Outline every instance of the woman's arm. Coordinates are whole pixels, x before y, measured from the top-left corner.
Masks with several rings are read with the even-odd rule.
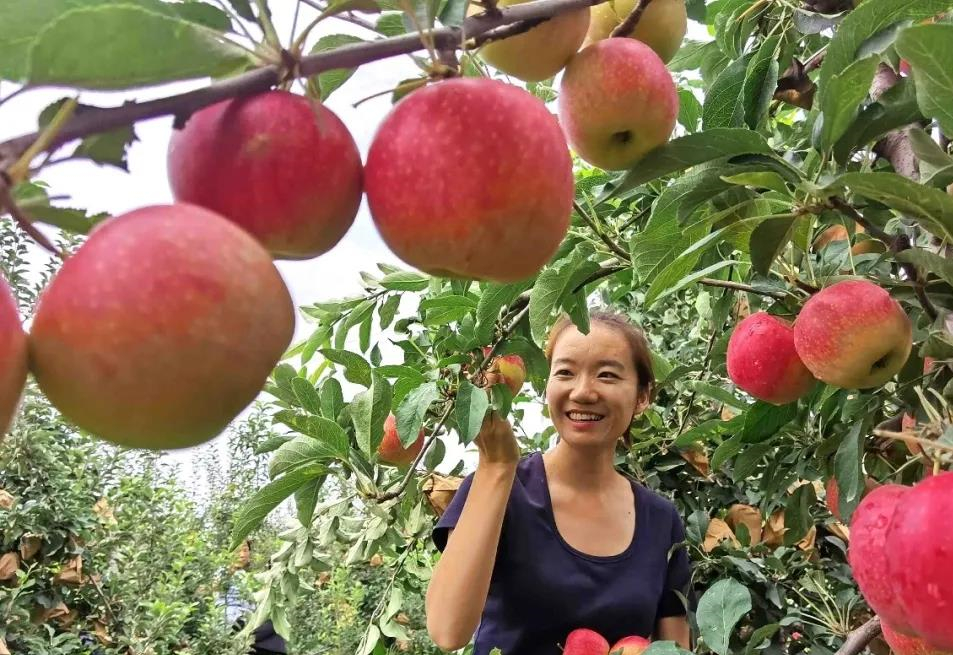
[[[437,646],[448,651],[460,649],[469,642],[479,623],[488,593],[503,521],[519,458],[519,451],[511,427],[507,421],[491,415],[485,422],[477,441],[480,451],[480,459],[463,509],[454,529],[450,533],[446,547],[434,570],[426,595],[427,632]]]
[[[656,640],[661,641],[674,641],[682,648],[686,650],[691,650],[691,640],[690,629],[687,617],[683,616],[672,616],[659,619],[656,626]]]

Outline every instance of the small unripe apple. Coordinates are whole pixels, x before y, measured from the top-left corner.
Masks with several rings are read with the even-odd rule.
[[[669,62],[679,50],[687,30],[687,12],[685,0],[653,0],[644,10],[634,30],[628,36],[644,43],[653,49],[665,63]],[[591,17],[584,47],[594,42],[610,37],[612,31],[622,23],[634,9],[639,0],[609,0],[591,7]]]
[[[794,323],[794,341],[797,352],[804,364],[816,378],[835,386],[851,389],[871,388],[884,384],[904,366],[912,348],[912,323],[898,302],[892,298],[886,290],[867,280],[847,280],[822,289],[806,302]]]
[[[524,81],[535,82],[549,79],[565,67],[568,62],[581,46],[590,22],[588,7],[563,13],[549,19],[521,34],[486,44],[480,48],[479,55],[486,63],[500,71]],[[497,4],[501,8],[524,3],[530,0],[499,0]],[[479,13],[483,10],[477,3],[470,3],[468,11],[470,15]]]
[[[609,648],[610,655],[639,655],[648,648],[651,642],[647,639],[640,636],[628,636],[621,639]]]
[[[22,326],[16,299],[7,281],[0,276],[0,440],[2,440],[8,429],[19,404],[25,386],[28,368],[28,357],[27,338]]]
[[[737,325],[730,338],[727,350],[727,367],[729,376],[737,386],[758,399],[778,405],[794,402],[812,389],[816,381],[797,355],[794,345],[793,331],[789,322],[765,312],[758,312],[747,317]]]
[[[378,454],[380,461],[397,466],[404,466],[414,461],[421,451],[425,436],[425,431],[421,429],[417,439],[409,446],[405,448],[402,444],[398,435],[396,418],[394,414],[389,414],[384,423],[383,438],[378,448]]]
[[[851,518],[848,560],[854,579],[871,609],[897,629],[907,633],[911,631],[905,612],[895,591],[893,576],[887,571],[891,562],[896,561],[905,566],[910,563],[906,553],[887,546],[887,534],[892,521],[902,519],[911,507],[907,499],[911,488],[894,484],[885,484],[870,492],[860,503]]]
[[[881,628],[884,639],[890,647],[894,655],[952,655],[953,651],[944,651],[933,647],[928,644],[922,639],[916,636],[906,635],[897,631],[893,628],[885,621],[881,621]]]
[[[632,167],[650,151],[666,143],[670,138],[677,119],[679,103],[676,87],[664,63],[650,47],[639,41],[627,38],[610,38],[592,44],[580,51],[569,63],[562,78],[558,104],[560,119],[569,143],[582,159],[605,170],[620,170]]]
[[[341,240],[354,221],[362,196],[362,162],[355,142],[342,121],[323,104],[302,96],[278,90],[216,103],[193,114],[182,129],[173,132],[168,153],[168,176],[175,199],[201,205],[235,222],[258,239],[277,259],[308,259],[327,252]]]
[[[609,650],[609,644],[607,640],[598,633],[592,630],[584,628],[574,629],[567,637],[562,655],[607,655]]]
[[[949,527],[953,498],[953,473],[945,472],[925,479],[912,488],[898,504],[886,533],[887,570],[895,597],[904,611],[903,617],[914,633],[935,649],[953,652],[953,531]],[[892,615],[883,616],[895,629],[906,632],[905,626]]]
[[[112,443],[141,448],[166,449],[194,446],[219,434],[258,394],[292,338],[295,319],[292,299],[268,252],[250,234],[224,218],[198,206],[183,204],[144,207],[97,224],[79,250],[67,259],[39,299],[29,337],[30,366],[42,391],[54,406],[78,426]]]
[[[379,233],[393,253],[412,266],[434,275],[509,282],[524,280],[538,272],[555,253],[568,230],[574,195],[574,181],[571,157],[557,121],[542,102],[521,88],[491,79],[453,78],[422,88],[401,99],[380,125],[370,148],[365,171],[369,209]]]
[[[512,354],[495,357],[488,370],[495,373],[499,374],[503,382],[507,385],[514,396],[519,393],[525,381],[526,375],[526,369],[523,359],[518,355]],[[484,349],[484,357],[492,350],[488,347]]]

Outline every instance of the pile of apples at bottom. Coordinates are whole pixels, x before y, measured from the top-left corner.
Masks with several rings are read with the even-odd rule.
[[[596,631],[584,628],[579,628],[571,632],[567,637],[563,651],[563,655],[639,655],[649,646],[650,641],[640,636],[628,636],[621,639],[610,647],[608,641]]]

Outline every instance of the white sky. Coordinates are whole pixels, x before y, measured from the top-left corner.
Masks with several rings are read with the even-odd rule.
[[[40,177],[52,187],[51,194],[68,194],[69,200],[55,203],[118,214],[146,205],[172,202],[166,174],[166,150],[171,131],[172,117],[165,117],[137,124],[136,129],[139,139],[129,150],[129,173],[110,167],[100,167],[88,162],[67,162],[44,171]],[[383,244],[368,214],[365,200],[352,228],[333,250],[315,259],[297,262],[276,262],[297,306],[309,305],[313,302],[361,293],[359,271],[377,271],[376,262],[386,262],[407,268]],[[354,104],[367,96],[391,89],[401,80],[418,75],[420,71],[409,57],[403,56],[363,65],[326,103],[345,123],[353,136],[364,160],[376,128],[391,106],[389,94],[367,101],[355,109]],[[36,120],[41,110],[55,100],[71,94],[71,90],[44,88],[21,95],[0,107],[0,141],[36,130]],[[114,106],[128,99],[143,100],[171,95],[208,84],[207,79],[121,93],[81,93],[80,102],[102,106]],[[291,32],[295,6],[294,0],[271,0],[277,31],[286,42]],[[358,27],[335,18],[322,23],[312,34],[310,43],[325,34],[346,33],[369,38],[370,34]],[[184,482],[191,478],[192,450],[170,452],[170,459],[183,465]],[[298,315],[294,342],[309,336],[313,326]],[[400,362],[399,348],[381,346],[385,362]],[[297,28],[309,23],[316,11],[302,4]],[[701,39],[709,38],[702,26],[690,22],[689,37]],[[444,468],[452,466],[460,457],[462,448],[449,448]],[[32,253],[38,266],[48,255],[37,247]],[[5,83],[0,86],[0,97],[6,96],[17,87]],[[200,448],[222,448],[224,439],[219,438]],[[361,388],[345,383],[345,396]],[[542,426],[541,415],[527,421]],[[470,450],[465,458],[472,466],[474,451]],[[40,227],[48,233],[53,228]]]

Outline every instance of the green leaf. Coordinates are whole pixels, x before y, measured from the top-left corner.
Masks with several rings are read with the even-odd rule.
[[[358,446],[368,458],[373,457],[377,450],[383,438],[383,424],[391,410],[392,392],[390,384],[374,370],[369,389],[356,395],[351,404],[351,414]]]
[[[745,123],[750,129],[757,129],[766,120],[773,95],[777,86],[779,66],[775,53],[781,36],[773,36],[762,43],[757,52],[752,58],[746,70],[741,96]]]
[[[712,455],[710,462],[710,466],[712,470],[717,470],[721,469],[722,465],[741,451],[744,446],[740,434],[736,434],[723,442],[716,448]]]
[[[865,486],[863,469],[864,439],[866,435],[866,421],[855,421],[840,444],[834,458],[834,469],[839,491],[839,509],[843,521],[850,523],[853,512],[860,502]]]
[[[430,277],[421,273],[409,271],[399,271],[385,275],[380,281],[381,286],[386,289],[400,291],[422,291],[429,285]]]
[[[784,513],[786,530],[784,534],[783,543],[787,546],[792,546],[803,539],[813,525],[813,519],[810,509],[816,502],[816,494],[813,484],[806,483],[801,485],[788,497]]]
[[[926,19],[948,10],[953,4],[950,0],[865,0],[848,13],[835,31],[833,37],[828,46],[824,61],[819,72],[818,92],[822,99],[828,91],[828,82],[834,75],[843,71],[852,64],[866,41],[891,26],[903,20],[916,21]]]
[[[642,655],[692,655],[690,651],[687,651],[678,646],[674,641],[652,641],[646,649],[642,651]]]
[[[463,23],[470,0],[448,0],[439,15],[440,23],[448,27],[458,27]]]
[[[398,436],[402,445],[406,448],[413,444],[417,439],[430,405],[440,396],[436,382],[430,382],[422,385],[409,392],[400,404],[396,412],[396,419]]]
[[[769,442],[763,443],[755,443],[745,448],[735,459],[732,472],[732,477],[736,482],[741,483],[750,477],[764,457],[776,447],[773,443]],[[741,439],[744,441],[743,434]]]
[[[401,13],[386,13],[379,18],[375,26],[376,30],[385,36],[390,37],[398,36],[403,34],[407,31]]]
[[[745,108],[740,104],[750,57],[734,60],[715,80],[708,90],[703,107],[703,129],[705,133],[715,128],[735,128],[741,125]]]
[[[309,79],[309,85],[313,92],[317,91],[316,95],[323,101],[327,100],[330,95],[344,84],[355,72],[356,68],[340,68],[321,72],[317,77]],[[311,50],[311,55],[335,49],[341,46],[351,44],[364,42],[359,38],[351,35],[341,34],[334,34],[321,37]]]
[[[934,253],[918,248],[912,248],[902,251],[896,255],[896,259],[902,262],[914,264],[919,269],[921,273],[929,273],[937,276],[948,284],[953,285],[953,261],[940,256]]]
[[[705,131],[677,138],[662,146],[653,150],[625,175],[621,183],[609,193],[609,197],[616,195],[668,174],[678,172],[699,164],[723,157],[754,153],[768,155],[772,152],[768,144],[762,136],[747,129],[733,128],[720,128],[710,129],[706,127]],[[601,202],[606,198],[602,198],[597,202]]]
[[[681,88],[678,90],[679,106],[678,123],[684,126],[689,133],[697,132],[699,128],[699,123],[702,117],[702,105],[692,92],[688,89]]]
[[[265,454],[276,450],[286,443],[290,442],[294,437],[292,436],[278,435],[274,435],[267,438],[255,446],[254,450],[254,454],[259,455]]]
[[[124,5],[105,5],[67,11],[43,28],[32,42],[26,78],[29,83],[37,85],[51,84],[90,89],[118,90],[202,77],[223,75],[249,62],[246,52],[238,46],[226,40],[222,34],[184,19],[166,16],[140,7]]]
[[[229,3],[235,11],[240,17],[250,21],[255,21],[255,16],[250,4],[250,0],[228,0]]]
[[[829,149],[845,132],[857,116],[859,105],[867,96],[880,59],[880,55],[872,55],[866,58],[853,62],[842,71],[832,75],[828,82],[828,92],[823,95],[820,106],[822,114],[822,125],[818,145],[821,150]]]
[[[326,476],[322,476],[300,488],[295,492],[296,512],[297,519],[303,526],[310,526],[321,489],[326,479]]]
[[[486,345],[492,341],[495,324],[503,307],[507,306],[511,303],[524,291],[528,288],[530,283],[526,282],[511,284],[503,284],[489,283],[485,285],[478,303],[476,313],[476,328],[475,333],[476,345]]]
[[[791,195],[784,178],[776,172],[772,171],[764,171],[760,172],[741,173],[724,176],[720,176],[723,180],[732,184],[747,186],[755,189],[759,189],[763,188],[775,191],[780,194],[787,196]]]
[[[748,404],[739,399],[730,392],[724,389],[702,381],[696,381],[691,385],[696,392],[739,410],[744,411],[748,408]]]
[[[461,379],[456,398],[455,415],[460,441],[465,445],[469,444],[478,435],[490,403],[485,390],[477,387],[465,379]]]
[[[834,145],[833,152],[836,160],[842,164],[846,163],[855,149],[877,140],[894,129],[920,121],[923,117],[916,100],[916,91],[912,80],[902,77],[897,83],[886,91],[878,100],[867,105]]]
[[[844,187],[849,188],[854,193],[879,202],[897,211],[919,219],[932,231],[945,238],[953,238],[953,197],[943,191],[924,186],[895,173],[883,172],[870,172],[868,173],[847,173],[834,180],[826,189],[835,191]]]
[[[400,294],[395,294],[388,297],[386,301],[379,306],[378,311],[381,331],[390,326],[393,321],[400,304]]]
[[[321,413],[321,401],[318,393],[313,384],[306,379],[301,377],[296,377],[291,380],[291,386],[292,390],[298,399],[301,407],[313,414],[317,415]]]
[[[269,476],[274,478],[286,472],[305,465],[324,463],[328,460],[329,450],[325,444],[309,436],[298,436],[277,449],[269,464]]]
[[[282,423],[315,442],[309,447],[314,449],[316,456],[323,460],[330,459],[346,460],[349,454],[349,441],[344,429],[332,420],[316,416],[302,416],[290,410],[283,410],[276,413],[274,417],[275,421]]]
[[[916,86],[917,98],[919,105],[925,116],[936,119],[944,133],[953,135],[953,25],[940,23],[911,27],[903,31],[897,39],[896,46],[897,52],[910,63]]]
[[[327,359],[335,363],[345,367],[345,379],[351,382],[367,387],[371,386],[371,369],[370,365],[364,358],[357,354],[349,351],[338,349],[321,349],[319,352]]]
[[[720,655],[728,655],[730,637],[739,620],[752,609],[751,597],[748,589],[738,581],[729,578],[718,581],[708,589],[699,601],[696,616],[700,633],[707,646]]]
[[[411,380],[417,385],[424,383],[427,379],[425,375],[416,369],[412,367],[404,365],[384,365],[375,369],[379,374],[387,378],[406,378]]]
[[[770,643],[771,638],[780,630],[780,624],[776,623],[772,623],[757,628],[751,635],[746,646],[744,655],[753,655],[755,650],[760,650],[767,647]]]
[[[321,415],[325,418],[335,422],[344,406],[343,391],[340,382],[333,377],[329,377],[322,383],[320,393]]]
[[[745,421],[742,433],[742,440],[747,443],[755,443],[762,442],[777,434],[780,429],[795,419],[797,415],[797,403],[791,403],[780,406],[758,401],[745,412]]]
[[[532,336],[537,343],[541,343],[545,337],[550,318],[565,293],[572,291],[571,284],[577,270],[583,263],[588,262],[593,253],[592,247],[587,243],[582,243],[574,249],[571,255],[543,271],[537,279],[530,293],[529,308],[529,320]]]
[[[749,248],[752,264],[755,270],[763,275],[768,275],[771,267],[776,258],[780,255],[791,238],[793,228],[798,219],[794,216],[784,216],[766,219],[757,225],[751,234],[749,241]]]
[[[673,445],[677,447],[682,447],[690,445],[697,442],[704,442],[724,433],[728,428],[728,422],[717,419],[710,419],[699,424],[686,431],[677,437]]]
[[[718,51],[718,44],[714,41],[697,41],[685,38],[679,50],[668,64],[669,70],[673,72],[680,72],[694,70],[700,68],[706,55],[712,51]]]
[[[248,535],[261,524],[265,517],[284,500],[297,490],[309,482],[325,474],[326,470],[323,466],[315,464],[296,469],[262,487],[247,501],[236,517],[231,539],[230,550],[237,548]]]

